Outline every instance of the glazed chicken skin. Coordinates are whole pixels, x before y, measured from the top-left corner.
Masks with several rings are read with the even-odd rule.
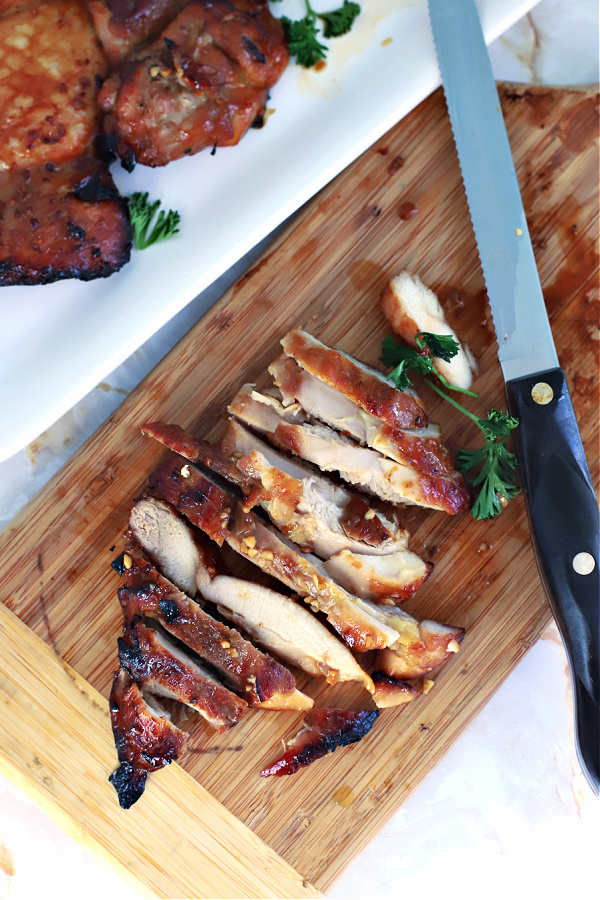
[[[232,690],[241,694],[250,705],[276,709],[292,708],[305,709],[312,705],[311,701],[296,689],[294,676],[284,666],[262,653],[236,631],[213,618],[166,579],[149,563],[141,559],[133,559],[131,568],[123,573],[124,586],[119,589],[118,594],[124,616],[126,634],[135,619],[142,617],[157,620],[162,627],[220,673]]]
[[[137,683],[149,682],[156,694],[177,700],[197,712],[219,733],[232,727],[237,723],[247,705],[245,701],[227,690],[206,668],[190,657],[189,652],[183,650],[167,637],[154,628],[149,627],[135,617],[124,630],[124,634],[118,641],[120,664]]]
[[[412,468],[389,459],[378,451],[360,445],[341,433],[326,425],[309,422],[305,413],[297,404],[284,407],[281,397],[256,391],[253,384],[245,384],[228,407],[229,412],[246,425],[266,436],[275,446],[317,466],[324,472],[337,472],[348,483],[375,495],[391,504],[413,504],[441,510],[451,514],[463,512],[470,507],[470,493],[463,477],[458,473],[451,477],[424,475]]]
[[[0,286],[42,284],[66,278],[91,279],[108,276],[122,267],[130,258],[132,235],[126,199],[120,197],[108,169],[108,161],[98,157],[95,140],[99,129],[100,112],[96,100],[98,83],[108,72],[108,65],[82,0],[58,0],[0,19]]]
[[[137,162],[150,166],[162,166],[173,160],[210,148],[235,145],[264,110],[269,89],[280,77],[288,62],[289,54],[280,22],[271,15],[265,2],[253,0],[191,0],[151,45],[128,58],[120,70],[107,79],[99,95],[100,107],[106,114],[104,130],[115,137],[117,151],[127,169]]]
[[[327,576],[318,558],[302,553],[273,528],[265,524],[251,512],[244,512],[242,505],[234,496],[222,490],[208,477],[181,459],[177,461],[168,461],[157,468],[150,477],[149,484],[152,495],[170,504],[221,546],[226,542],[234,551],[283,583],[298,594],[314,610],[325,614],[329,622],[351,649],[361,652],[391,646],[399,636],[396,630],[387,625],[379,607],[369,601],[352,596]]]
[[[387,554],[397,550],[406,549],[409,535],[399,524],[393,510],[377,510],[361,496],[334,484],[296,460],[284,456],[262,441],[235,420],[230,420],[226,433],[218,446],[196,439],[179,426],[157,422],[144,424],[142,431],[192,462],[201,463],[241,488],[245,498],[244,511],[250,511],[257,503],[267,512],[272,522],[292,541],[326,559],[345,549],[367,554]]]
[[[124,669],[120,668],[114,676],[109,705],[112,728],[120,766],[110,775],[109,780],[116,790],[122,809],[129,809],[143,793],[148,774],[158,770],[179,757],[186,747],[187,735],[172,723],[169,716],[156,699],[148,695],[129,675]]]

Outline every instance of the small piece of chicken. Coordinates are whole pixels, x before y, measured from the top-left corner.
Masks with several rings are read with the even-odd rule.
[[[424,428],[408,430],[398,430],[361,407],[338,390],[303,369],[293,358],[282,355],[269,366],[269,371],[281,392],[284,406],[298,402],[308,415],[388,457],[421,473],[436,476],[455,476],[455,469],[449,454],[444,446],[438,426],[430,423]]]
[[[100,108],[107,114],[104,123],[105,131],[115,137],[117,151],[126,168],[132,168],[136,161],[149,166],[162,166],[175,159],[198,152],[205,148],[235,145],[264,111],[269,88],[275,84],[287,65],[289,53],[280,21],[271,15],[267,3],[260,0],[190,0],[152,44],[129,57],[120,69],[106,80],[99,95]]]
[[[463,477],[458,473],[452,477],[436,477],[422,474],[385,457],[377,451],[359,445],[325,425],[306,423],[296,411],[292,413],[273,397],[255,391],[253,385],[244,385],[229,406],[229,411],[243,422],[262,432],[279,448],[287,450],[316,465],[324,472],[338,472],[345,481],[364,489],[386,501],[396,504],[412,504],[440,510],[453,514],[467,510],[470,505],[470,494]]]
[[[152,682],[155,693],[174,699],[185,704],[198,713],[219,733],[234,726],[247,706],[246,702],[229,691],[207,670],[178,648],[176,644],[158,631],[145,625],[141,621],[131,620],[125,627],[123,635],[118,641],[120,663],[135,682]]]
[[[422,332],[450,336],[459,344],[459,353],[449,361],[433,358],[433,364],[440,374],[451,384],[464,389],[470,389],[473,373],[476,369],[474,360],[468,348],[462,347],[454,331],[447,323],[444,312],[435,294],[421,282],[419,278],[406,271],[402,271],[386,285],[380,299],[382,310],[393,331],[411,346],[416,348],[415,337]]]
[[[93,21],[96,32],[113,67],[119,65],[132,53],[157,36],[183,8],[187,0],[85,0]]]
[[[149,478],[149,486],[153,494],[172,505],[209,536],[218,535],[217,543],[227,542],[231,548],[299,594],[313,609],[325,613],[330,623],[352,649],[363,651],[391,646],[397,638],[395,630],[386,624],[380,606],[350,595],[326,575],[318,558],[303,554],[270,527],[264,524],[251,512],[245,512],[241,501],[217,487],[210,479],[189,463],[166,461]]]
[[[314,676],[323,676],[331,683],[352,680],[362,681],[369,691],[373,689],[371,679],[360,667],[348,649],[310,612],[290,598],[260,585],[220,573],[212,562],[210,554],[201,547],[190,529],[167,503],[149,498],[137,502],[130,516],[130,527],[135,538],[145,551],[156,561],[169,559],[171,569],[185,572],[193,566],[194,587],[186,592],[193,596],[197,590],[202,596],[216,604],[224,617],[232,620],[263,647]]]
[[[99,44],[83,0],[57,0],[0,19],[0,171],[30,169],[37,166],[58,165],[91,152],[93,141],[97,133],[100,115],[96,100],[98,80],[104,77],[108,69],[108,62]]]
[[[169,633],[182,642],[218,671],[234,691],[242,695],[252,707],[306,709],[312,705],[312,701],[296,689],[294,676],[284,666],[261,652],[235,630],[216,620],[162,576],[150,563],[134,557],[131,567],[125,570],[123,576],[124,585],[118,592],[126,627],[138,616],[156,619]]]
[[[110,776],[109,780],[117,792],[120,805],[123,809],[128,809],[142,796],[148,774],[161,768],[178,758],[185,749],[187,736],[171,722],[169,716],[156,699],[134,682],[124,669],[120,668],[115,674],[111,691],[109,704],[113,735],[120,765]]]
[[[343,550],[323,563],[323,568],[336,582],[350,592],[362,598],[389,605],[394,605],[394,600],[401,600],[412,596],[428,577],[433,569],[433,564],[424,562],[418,555],[406,549],[382,556],[366,555]]]
[[[465,633],[463,628],[443,625],[427,620],[411,622],[406,613],[400,618],[395,611],[390,611],[389,623],[398,629],[400,637],[392,647],[378,652],[375,659],[376,669],[394,678],[402,679],[419,677],[441,666],[449,657],[458,652]]]
[[[366,712],[345,711],[336,709],[314,709],[305,716],[302,729],[287,743],[285,752],[268,767],[261,771],[261,775],[265,777],[273,775],[280,776],[294,774],[300,767],[305,766],[337,749],[359,741],[370,731],[378,715],[378,711]]]
[[[0,285],[42,284],[68,278],[87,280],[109,276],[129,261],[132,243],[132,233],[126,200],[119,195],[106,165],[95,157],[85,156],[62,164],[49,163],[28,169],[0,172]]]
[[[289,332],[281,341],[284,353],[293,358],[306,371],[338,391],[362,409],[397,430],[426,429],[428,422],[427,415],[416,397],[408,392],[401,392],[392,386],[383,374],[355,360],[343,353],[328,347],[309,334],[297,328]]]
[[[411,682],[392,677],[382,672],[373,672],[372,676],[374,684],[373,699],[379,709],[402,706],[413,700],[423,692],[423,684],[422,680]]]

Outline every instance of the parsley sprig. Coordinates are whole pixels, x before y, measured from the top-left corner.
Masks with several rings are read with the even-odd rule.
[[[319,19],[323,24],[322,34],[324,38],[328,39],[342,36],[350,30],[361,9],[359,4],[350,0],[344,0],[343,5],[337,9],[327,12],[316,12],[308,0],[304,0],[306,8],[306,16],[299,20],[292,20],[285,16],[281,16],[281,21],[286,37],[291,55],[296,57],[297,63],[306,68],[314,67],[320,60],[325,58],[328,47],[319,41]]]
[[[180,214],[170,209],[167,214],[161,209],[156,220],[152,222],[161,205],[160,200],[149,203],[148,193],[135,192],[129,200],[129,209],[135,247],[141,250],[170,237],[179,231]]]
[[[406,390],[412,383],[408,375],[409,369],[424,375],[431,374],[438,378],[447,389],[459,391],[473,397],[478,395],[466,389],[449,384],[445,378],[437,371],[433,362],[433,358],[439,358],[445,361],[450,361],[458,352],[458,344],[451,336],[434,334],[427,332],[422,332],[417,335],[415,340],[418,349],[396,344],[392,336],[387,336],[382,343],[382,359],[384,363],[395,367],[388,377],[394,381],[398,390]]]
[[[492,408],[484,419],[474,415],[443,390],[427,376],[434,375],[447,389],[478,398],[478,394],[450,384],[435,368],[433,361],[434,356],[449,362],[458,352],[458,343],[451,337],[423,332],[416,336],[417,349],[398,345],[390,335],[382,342],[382,362],[395,367],[388,377],[400,391],[413,385],[407,371],[414,371],[424,375],[426,384],[440,396],[473,421],[482,432],[485,439],[484,446],[474,450],[458,449],[457,466],[474,488],[479,489],[471,511],[474,518],[480,520],[489,519],[499,514],[507,503],[519,493],[519,488],[513,483],[518,458],[505,446],[510,435],[518,425],[518,420],[503,412]]]

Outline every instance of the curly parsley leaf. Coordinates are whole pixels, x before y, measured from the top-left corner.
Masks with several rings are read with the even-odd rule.
[[[519,493],[519,489],[514,483],[514,476],[518,458],[506,448],[506,441],[512,430],[518,426],[518,420],[493,408],[488,414],[486,419],[478,418],[477,423],[486,437],[484,446],[475,450],[458,450],[457,466],[473,486],[480,489],[472,508],[473,518],[484,520],[499,514],[505,505]],[[480,470],[472,475],[466,474],[475,469]]]
[[[433,357],[441,359],[445,361],[449,361],[457,355],[459,351],[459,344],[451,335],[439,335],[426,332],[417,333],[415,340],[420,350],[429,349]]]
[[[290,54],[295,57],[298,64],[306,68],[311,68],[321,59],[325,58],[327,47],[319,42],[317,38],[319,34],[314,17],[308,16],[301,20],[291,20],[287,17],[282,17],[281,21],[286,37]]]
[[[332,38],[341,36],[349,32],[356,18],[360,14],[361,10],[360,5],[350,0],[344,0],[342,7],[327,13],[317,13],[319,19],[321,19],[324,23],[323,33],[325,38]]]
[[[473,450],[459,449],[457,456],[457,468],[462,472],[473,487],[479,489],[471,511],[474,518],[484,520],[499,514],[507,503],[520,492],[514,481],[515,471],[518,463],[517,458],[506,446],[509,436],[518,425],[518,420],[503,412],[494,409],[490,410],[485,418],[481,418],[468,411],[427,376],[433,375],[449,389],[466,393],[475,398],[479,395],[449,384],[437,371],[433,363],[433,357],[449,360],[455,356],[459,349],[456,341],[451,337],[423,332],[416,336],[417,349],[397,344],[392,336],[387,336],[382,343],[382,360],[386,365],[394,367],[388,378],[401,391],[412,385],[408,371],[424,374],[426,384],[440,396],[473,421],[482,432],[485,440],[484,446]]]
[[[359,4],[345,0],[340,8],[329,12],[321,13],[314,10],[309,0],[305,0],[306,16],[298,20],[292,20],[285,16],[280,19],[284,30],[291,55],[295,57],[298,64],[306,68],[313,68],[320,60],[325,59],[328,47],[319,41],[321,33],[318,27],[318,19],[324,22],[323,37],[328,38],[337,37],[347,33],[351,28],[354,21],[361,11]]]
[[[160,200],[149,202],[148,193],[135,192],[129,200],[129,210],[135,247],[141,250],[170,237],[179,231],[180,213],[170,210],[166,213],[160,208],[161,204]],[[154,219],[158,211],[158,217]]]
[[[395,366],[388,376],[389,380],[393,381],[397,389],[402,391],[413,385],[408,373],[410,371],[414,371],[425,375],[434,372],[431,360],[428,356],[423,356],[412,348],[397,344],[391,336],[387,336],[382,343],[382,360],[386,365]]]

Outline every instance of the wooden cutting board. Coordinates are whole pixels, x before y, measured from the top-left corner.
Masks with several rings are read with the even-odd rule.
[[[243,382],[260,379],[278,351],[278,340],[290,327],[298,326],[371,364],[377,364],[381,340],[388,331],[377,302],[386,281],[404,267],[415,272],[438,293],[452,325],[475,353],[480,369],[472,409],[480,413],[504,403],[494,335],[442,93],[436,92],[318,195],[244,276],[186,336],[1,535],[0,554],[0,767],[32,793],[56,820],[150,894],[167,897],[309,897],[326,890],[436,764],[539,635],[550,615],[538,580],[521,496],[491,524],[414,509],[405,512],[414,550],[435,563],[434,574],[404,607],[417,616],[467,627],[462,650],[435,677],[435,689],[403,710],[383,710],[371,734],[357,747],[342,750],[291,777],[263,779],[258,774],[300,724],[298,714],[253,711],[227,735],[215,736],[202,724],[194,725],[188,753],[176,764],[150,777],[145,795],[129,812],[121,811],[107,778],[116,763],[106,704],[121,625],[116,576],[109,564],[119,550],[130,504],[163,454],[160,446],[140,436],[139,425],[148,420],[174,421],[212,439],[219,433],[226,404]],[[597,316],[598,236],[598,96],[590,93],[503,86],[502,101],[559,356],[567,375],[595,483],[598,478]],[[298,684],[322,706],[371,708],[370,698],[357,685],[330,687],[300,675]],[[450,450],[477,442],[476,432],[431,393],[423,393],[432,420],[441,423]]]

